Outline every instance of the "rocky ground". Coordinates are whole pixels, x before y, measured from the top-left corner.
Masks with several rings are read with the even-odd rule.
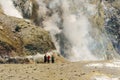
[[[107,63],[105,62],[79,62],[71,63],[68,62],[64,63],[57,63],[51,64],[53,63],[47,64],[48,63],[44,64],[23,64],[25,65],[17,64],[11,64],[7,65],[9,64],[0,65],[0,80],[120,80],[120,68],[115,66],[113,67],[108,66],[100,67],[100,65],[98,66],[93,65],[91,66],[87,66],[89,65],[97,63],[98,64],[103,63]],[[109,61],[108,63],[110,63]]]

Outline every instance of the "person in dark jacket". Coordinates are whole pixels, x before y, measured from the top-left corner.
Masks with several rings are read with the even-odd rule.
[[[48,62],[47,61],[47,57],[45,53],[44,59],[44,63]]]
[[[54,57],[54,55],[52,55],[51,60],[53,64],[55,62]]]

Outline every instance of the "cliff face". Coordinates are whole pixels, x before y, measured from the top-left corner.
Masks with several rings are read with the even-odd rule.
[[[115,47],[116,52],[119,53],[120,53],[120,42],[119,44],[120,40],[120,7],[119,3],[120,5],[120,0],[102,0],[101,4],[102,8],[101,6],[102,11],[101,9],[103,16],[102,17],[104,22],[103,23],[103,28],[101,28],[105,30],[104,31],[107,36],[111,40],[113,47],[114,49]],[[96,20],[100,22],[98,23],[101,23],[101,19]]]
[[[106,0],[108,1],[104,1],[104,5],[106,6],[105,9],[105,16],[106,14],[105,21],[105,27],[106,31],[109,36],[109,37],[111,40],[113,44],[113,45],[118,53],[120,53],[120,4],[119,6],[120,2],[119,0]]]
[[[5,14],[1,13],[0,14],[0,54],[2,57],[9,56],[13,56],[17,55],[21,56],[33,54],[36,54],[36,52],[43,53],[44,53],[50,50],[55,49],[55,48],[52,41],[51,42],[51,37],[50,37],[48,32],[41,28],[33,25],[29,22],[24,21],[26,20],[16,18],[14,17],[6,16]]]
[[[72,58],[80,60],[89,59],[93,60],[94,59],[111,59],[119,56],[117,52],[113,49],[115,48],[119,48],[118,43],[119,45],[119,0],[10,0],[15,10],[19,11],[19,15],[23,16],[22,17],[22,18],[27,19],[33,23],[25,22],[24,20],[10,17],[6,20],[5,21],[2,19],[6,19],[5,15],[1,14],[1,15],[5,17],[1,17],[2,25],[4,22],[6,26],[6,23],[12,31],[11,35],[13,35],[17,36],[17,41],[18,42],[13,45],[19,44],[20,48],[15,51],[22,51],[22,50],[26,53],[32,53],[35,51],[41,52],[42,53],[48,51],[48,48],[53,49],[55,44],[57,49],[63,56],[70,59]],[[43,28],[49,31],[52,37],[52,40],[51,39],[48,34],[50,34],[42,29]],[[36,27],[31,24],[34,24],[40,27]],[[53,45],[52,41],[53,41],[54,45]],[[10,42],[9,43],[11,46]],[[119,52],[117,49],[116,50]]]

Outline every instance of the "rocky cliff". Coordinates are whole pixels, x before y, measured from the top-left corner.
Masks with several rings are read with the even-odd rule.
[[[48,51],[55,49],[54,45],[49,34],[50,33],[41,28],[37,26],[31,25],[33,24],[22,19],[17,18],[8,16],[3,13],[1,9],[0,11],[0,55],[1,57],[14,56],[18,56],[18,55],[20,56],[36,54],[37,52],[42,53],[46,53]]]
[[[106,0],[104,4],[106,5],[105,10],[105,16],[106,14],[105,21],[105,28],[107,32],[107,33],[109,36],[113,44],[113,45],[118,53],[120,53],[120,4],[119,6],[120,2],[119,0],[107,0],[107,2]]]
[[[18,40],[19,44],[24,44],[19,50],[15,50],[18,51],[25,50],[26,54],[28,52],[26,51],[34,52],[34,50],[36,50],[42,53],[43,50],[43,52],[48,49],[49,45],[51,47],[49,48],[54,48],[53,43],[51,42],[53,41],[55,46],[59,52],[61,54],[65,57],[72,61],[81,60],[92,60],[111,59],[115,59],[120,55],[116,52],[119,52],[119,0],[9,0],[9,3],[8,3],[3,0],[1,1],[2,5],[2,8],[5,14],[11,16],[19,17],[24,19],[20,19],[14,18],[13,22],[12,21],[13,17],[9,22],[9,18],[6,22],[2,21],[6,24],[12,25],[12,29],[13,33],[11,34],[16,34],[16,36],[20,38]],[[15,11],[18,13],[16,14],[8,14],[10,11],[6,8],[5,4],[9,4],[10,7],[11,5],[11,11]],[[50,34],[52,38],[52,41],[51,40],[50,38],[47,38],[48,42],[45,36],[41,38],[41,32],[43,33],[42,35]],[[37,47],[43,44],[45,44],[46,46],[46,41],[47,43],[48,47],[42,48],[44,47],[39,47],[39,51]],[[44,31],[42,32],[43,29],[45,29],[50,32],[48,33],[44,32]],[[32,23],[33,24],[40,27],[33,27]],[[1,22],[4,18],[1,17]],[[23,20],[26,20],[30,22],[26,22]],[[26,25],[30,27],[28,27],[24,26],[22,25]],[[44,43],[39,43],[42,41]],[[29,26],[31,25],[32,27]],[[50,39],[50,44],[49,42]]]

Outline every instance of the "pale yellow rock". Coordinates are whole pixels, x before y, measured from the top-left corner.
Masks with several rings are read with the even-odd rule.
[[[3,30],[3,26],[0,26],[0,30]]]

